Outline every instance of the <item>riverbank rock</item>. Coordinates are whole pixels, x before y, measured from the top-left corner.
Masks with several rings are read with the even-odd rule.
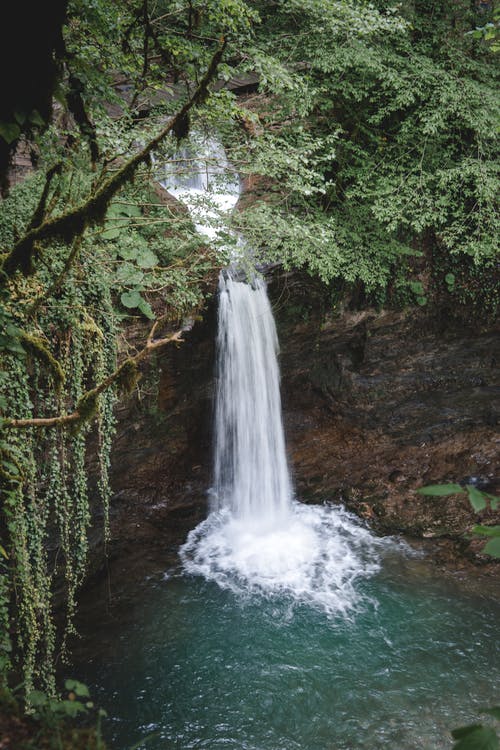
[[[479,515],[473,512],[465,494],[442,498],[422,496],[415,491],[424,485],[448,482],[468,483],[492,493],[499,493],[500,346],[497,327],[482,328],[439,317],[439,311],[330,310],[312,295],[307,280],[274,275],[271,287],[281,344],[282,389],[285,424],[298,497],[309,502],[322,498],[342,499],[347,506],[383,531],[399,532],[418,537],[456,540],[462,553],[485,563],[491,561],[479,555],[484,542],[468,539],[467,534],[476,522],[492,523],[495,517],[489,509]]]

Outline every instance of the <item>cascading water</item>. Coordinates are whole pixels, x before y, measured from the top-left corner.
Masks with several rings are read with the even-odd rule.
[[[265,282],[256,272],[249,281],[242,279],[234,265],[220,274],[217,346],[217,374],[215,432],[214,486],[212,490],[212,511],[207,519],[191,532],[180,552],[185,571],[216,581],[221,586],[242,594],[253,593],[264,595],[285,594],[294,602],[305,602],[319,607],[330,614],[348,613],[360,602],[361,596],[355,585],[358,579],[372,575],[378,570],[381,548],[394,543],[377,539],[343,508],[328,506],[305,506],[295,501],[287,462],[280,401],[277,334]],[[196,156],[186,149],[168,170],[163,185],[189,208],[198,232],[217,242],[218,227],[224,224],[220,213],[232,209],[239,198],[239,181],[235,180],[222,147],[213,139],[198,139]],[[179,166],[189,173],[179,176]]]
[[[175,158],[167,163],[164,168],[164,174],[159,175],[160,182],[171,194],[186,205],[189,210],[197,231],[212,241],[216,241],[219,227],[225,228],[221,218],[221,212],[232,210],[238,201],[240,190],[239,179],[229,165],[222,145],[212,137],[204,137],[194,134],[188,147],[184,147]]]
[[[218,357],[216,405],[214,510],[228,509],[237,517],[251,522],[257,518],[259,522],[270,526],[279,525],[291,510],[291,486],[286,456],[282,422],[277,355],[278,341],[273,316],[264,281],[256,278],[252,285],[234,280],[227,271],[220,276],[217,346]]]

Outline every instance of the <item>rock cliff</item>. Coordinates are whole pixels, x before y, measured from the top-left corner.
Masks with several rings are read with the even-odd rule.
[[[336,310],[326,308],[319,288],[304,276],[273,273],[269,283],[280,337],[283,409],[289,455],[299,500],[310,502],[342,502],[383,532],[400,532],[415,538],[432,539],[440,557],[459,567],[469,558],[488,566],[491,560],[480,555],[482,541],[466,536],[475,522],[493,523],[491,510],[476,516],[464,495],[433,499],[414,493],[424,484],[449,481],[471,483],[490,492],[499,492],[500,345],[497,326],[483,329],[440,317],[436,311]],[[211,471],[211,429],[215,319],[215,300],[177,348],[166,349],[150,366],[137,394],[120,405],[118,429],[113,456],[113,537],[111,551],[117,558],[158,560],[169,546],[173,551],[191,527],[204,516]]]

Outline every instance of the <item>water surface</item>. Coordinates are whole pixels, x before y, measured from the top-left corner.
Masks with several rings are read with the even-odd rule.
[[[380,554],[380,570],[356,582],[357,604],[349,611],[335,615],[313,602],[299,601],[287,592],[242,593],[176,569],[166,580],[146,583],[126,625],[118,628],[82,670],[99,704],[109,710],[108,737],[112,748],[123,750],[148,737],[139,747],[154,750],[205,748],[213,750],[375,750],[383,748],[438,750],[451,747],[449,729],[477,718],[477,708],[497,702],[500,689],[500,663],[497,638],[500,607],[492,595],[440,576],[428,561],[408,554],[399,545],[389,545]]]

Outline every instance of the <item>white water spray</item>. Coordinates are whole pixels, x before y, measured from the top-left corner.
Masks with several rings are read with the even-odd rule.
[[[277,335],[265,283],[256,275],[250,282],[242,281],[232,267],[220,275],[217,353],[214,482],[212,493],[212,511],[207,519],[191,532],[179,553],[187,573],[199,575],[239,594],[284,595],[294,601],[316,606],[330,614],[346,614],[355,609],[362,598],[356,585],[358,579],[372,575],[378,570],[381,549],[392,542],[379,540],[342,508],[331,506],[306,506],[294,501],[286,454],[280,400]],[[239,198],[239,182],[233,178],[222,146],[212,139],[198,142],[199,153],[195,159],[186,150],[176,163],[188,168],[188,175],[179,177],[170,166],[163,185],[189,208],[198,232],[217,242],[221,221],[221,211],[231,211]]]

